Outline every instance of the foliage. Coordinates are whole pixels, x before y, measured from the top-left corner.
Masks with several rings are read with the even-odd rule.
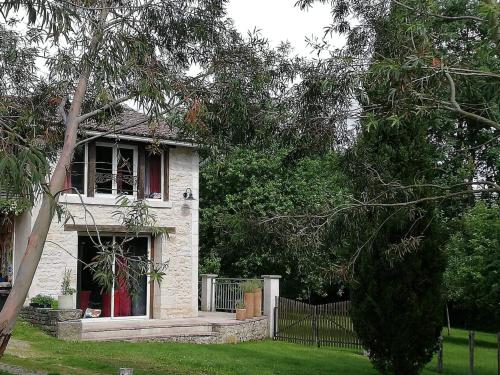
[[[466,213],[455,229],[456,231],[445,245],[448,256],[448,263],[444,278],[447,298],[455,304],[470,311],[475,315],[487,316],[491,322],[500,322],[500,243],[498,233],[500,233],[500,207],[496,204],[489,207],[482,203],[478,203]]]
[[[242,292],[245,293],[252,293],[255,287],[255,283],[251,280],[247,280],[239,284],[239,286]]]
[[[65,269],[61,285],[61,294],[64,295],[73,295],[76,291],[75,289],[71,287],[71,277],[72,273],[71,269]]]
[[[246,307],[246,306],[243,301],[239,300],[235,303],[235,308],[238,309],[245,309]]]
[[[188,128],[204,147],[204,152],[208,155],[223,153],[235,147],[262,147],[274,139],[285,140],[282,136],[283,130],[280,124],[294,125],[290,118],[291,84],[299,72],[301,60],[288,58],[292,48],[287,44],[282,44],[276,48],[271,48],[268,41],[257,30],[244,37],[235,32],[228,33],[226,38],[217,51],[212,63],[207,67],[212,74],[212,81],[196,92],[196,98],[185,118]]]
[[[52,307],[57,301],[53,298],[50,296],[45,295],[41,294],[38,294],[32,298],[31,299],[31,303],[36,304],[43,306],[48,306]]]
[[[444,257],[435,251],[436,244],[431,240],[419,246],[419,250],[401,257],[393,262],[387,259],[383,246],[365,253],[359,260],[355,284],[351,286],[351,312],[354,326],[364,346],[368,350],[370,359],[376,368],[383,374],[417,374],[431,359],[437,347],[437,340],[440,335],[442,324],[442,303],[440,297],[442,269],[444,265]]]
[[[266,151],[241,148],[218,158],[211,158],[201,169],[200,193],[201,219],[201,249],[202,267],[207,267],[208,262],[216,266],[220,265],[220,270],[212,270],[225,276],[250,277],[268,272],[292,275],[290,288],[304,296],[309,296],[312,289],[320,293],[331,282],[328,274],[332,256],[331,248],[321,240],[317,241],[306,235],[301,234],[296,227],[272,220],[277,217],[322,212],[341,200],[346,193],[344,179],[337,156],[330,154],[320,157],[307,157],[294,161],[293,153],[286,149],[270,149]]]
[[[10,199],[0,198],[0,215],[7,215],[11,214],[15,216],[19,215],[31,207],[31,203],[21,199],[16,199],[12,198]]]

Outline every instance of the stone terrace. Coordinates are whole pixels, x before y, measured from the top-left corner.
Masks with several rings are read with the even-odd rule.
[[[241,321],[236,321],[234,313],[211,312],[200,312],[198,318],[148,319],[80,319],[82,310],[57,310],[42,308],[24,307],[21,314],[23,319],[41,328],[50,334],[63,340],[80,341],[106,341],[111,340],[134,341],[158,341],[187,342],[204,344],[217,343],[235,343],[239,342],[266,339],[269,335],[269,321],[267,316],[257,317]]]

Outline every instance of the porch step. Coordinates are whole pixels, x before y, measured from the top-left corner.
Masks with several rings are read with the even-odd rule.
[[[197,332],[178,334],[166,334],[162,333],[158,334],[144,334],[137,336],[128,335],[123,332],[120,334],[116,334],[111,337],[111,336],[100,335],[99,337],[83,336],[81,341],[129,341],[133,342],[142,341],[172,341],[186,343],[192,342],[201,343],[210,343],[217,337],[217,333],[213,332]]]
[[[212,335],[212,324],[193,319],[183,319],[181,320],[174,319],[170,320],[146,320],[142,321],[138,320],[125,321],[87,322],[82,323],[81,339],[86,341],[117,340],[152,339],[191,336],[208,336]]]

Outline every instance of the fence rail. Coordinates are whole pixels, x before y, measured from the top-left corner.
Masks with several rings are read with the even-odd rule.
[[[275,310],[274,339],[310,345],[325,346],[334,346],[350,348],[361,348],[361,344],[357,336],[354,331],[353,325],[349,315],[350,302],[346,301],[319,305],[313,305],[281,297],[277,297],[277,301]]]

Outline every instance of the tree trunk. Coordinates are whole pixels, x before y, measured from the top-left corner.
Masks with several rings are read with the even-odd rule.
[[[63,147],[57,163],[49,180],[48,192],[43,192],[41,206],[30,235],[25,253],[22,259],[11,291],[0,314],[0,357],[3,355],[9,341],[18,315],[25,301],[39,263],[50,226],[53,218],[59,195],[63,188],[66,175],[66,168],[71,162],[76,143],[80,112],[86,92],[91,69],[91,61],[97,50],[99,42],[102,38],[102,32],[108,12],[103,1],[103,7],[100,14],[99,25],[92,37],[83,67],[65,123],[66,128]]]

